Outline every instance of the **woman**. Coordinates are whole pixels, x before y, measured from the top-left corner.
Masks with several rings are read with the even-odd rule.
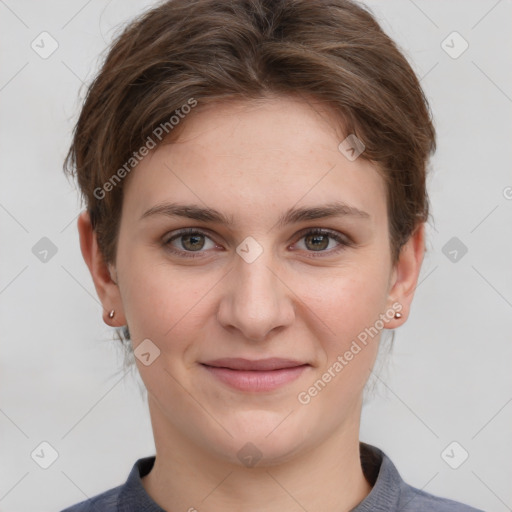
[[[137,460],[125,484],[69,508],[65,512],[92,511],[264,510],[383,511],[476,511],[469,506],[423,492],[405,483],[384,451],[358,440],[363,392],[376,359],[382,330],[397,328],[407,320],[425,250],[424,225],[428,217],[428,197],[425,189],[426,165],[435,148],[435,133],[426,99],[410,65],[366,9],[349,0],[231,0],[173,0],[150,11],[127,27],[115,42],[89,92],[77,124],[67,161],[67,171],[75,173],[87,207],[78,220],[81,248],[103,306],[105,323],[120,329],[120,338],[132,345],[140,374],[146,387],[157,455]]]

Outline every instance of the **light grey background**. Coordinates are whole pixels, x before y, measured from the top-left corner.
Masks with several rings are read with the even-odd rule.
[[[153,2],[118,0],[60,1],[0,0],[0,173],[0,218],[1,234],[0,297],[1,345],[0,368],[0,511],[23,512],[58,510],[124,482],[136,458],[154,454],[151,426],[136,375],[123,373],[123,353],[101,318],[101,308],[79,248],[76,219],[80,209],[78,194],[60,171],[80,105],[78,93],[93,77],[103,52],[119,25],[142,11]],[[510,166],[512,131],[511,0],[478,0],[374,0],[369,3],[387,32],[400,44],[420,77],[435,115],[439,146],[429,179],[433,219],[428,228],[428,249],[409,321],[396,331],[394,354],[379,376],[378,394],[363,408],[361,439],[380,447],[390,456],[407,482],[432,493],[496,512],[512,511],[512,348],[510,331],[512,307],[512,174]],[[448,465],[440,454],[454,440],[470,455],[457,470]],[[48,469],[42,469],[30,455],[45,440],[60,455]],[[59,43],[56,51],[45,60],[31,48],[32,41],[39,42],[45,30]],[[42,237],[48,237],[58,250],[45,264],[31,250]],[[440,45],[455,30],[470,44],[462,56],[452,58],[463,42],[452,35],[447,41],[451,57]],[[452,236],[467,247],[468,253],[449,254]],[[450,454],[455,462],[462,452],[458,447]]]

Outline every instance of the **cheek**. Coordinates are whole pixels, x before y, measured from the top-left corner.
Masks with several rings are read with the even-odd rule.
[[[119,259],[118,264],[124,276],[122,292],[123,306],[130,329],[134,345],[146,338],[153,340],[162,350],[176,352],[184,349],[182,347],[194,332],[198,332],[204,325],[205,307],[208,307],[208,292],[220,278],[211,272],[199,275],[197,269],[182,267],[174,267],[169,263],[151,255],[150,251],[137,250],[133,248],[129,258]]]
[[[154,253],[131,244],[124,244],[123,250],[119,252],[118,267],[124,278],[122,284],[123,306],[135,345],[147,337],[167,351],[176,353],[185,349],[188,340],[204,331],[207,323],[211,325],[211,317],[219,305],[214,303],[222,299],[222,282],[223,270],[202,269],[198,266],[175,266],[160,256],[156,258]],[[297,323],[307,324],[307,329],[324,345],[323,349],[332,357],[332,352],[340,353],[363,330],[374,323],[385,306],[387,276],[384,259],[370,251],[349,256],[341,267],[284,270],[282,278],[293,292],[287,299],[295,303]]]
[[[341,270],[334,271],[322,278],[311,276],[301,277],[296,280],[294,290],[303,303],[316,314],[317,322],[321,321],[325,326],[325,331],[330,345],[337,346],[346,344],[352,336],[356,336],[362,330],[375,322],[386,307],[387,291],[386,287],[388,275],[383,265],[369,260],[366,264],[360,262],[356,265],[347,266]]]
[[[308,304],[325,326],[320,334],[320,322],[316,319],[316,329],[312,335],[317,335],[319,362],[318,374],[310,384],[310,388],[303,390],[308,400],[314,400],[320,409],[329,403],[332,408],[333,420],[340,418],[351,405],[355,406],[370,375],[378,353],[379,342],[382,332],[381,323],[376,324],[386,309],[385,301],[386,297],[383,283],[377,284],[378,275],[373,274],[340,279],[331,283],[328,294],[311,296]]]
[[[345,411],[348,403],[356,406],[355,402],[362,392],[376,360],[382,330],[374,327],[386,309],[386,289],[387,277],[384,266],[373,261],[365,265],[361,263],[351,268],[347,268],[333,276],[321,286],[309,286],[309,296],[303,291],[304,301],[315,314],[311,316],[314,326],[310,327],[317,341],[317,352],[319,365],[318,377],[309,384],[313,387],[304,390],[306,399],[315,401],[318,407],[325,407],[321,404],[332,404],[337,413],[332,414],[337,418]],[[308,284],[313,285],[314,280]],[[320,395],[318,399],[313,397]]]
[[[174,411],[183,400],[183,389],[180,383],[186,382],[186,371],[194,358],[191,352],[199,340],[199,335],[204,331],[205,317],[210,313],[206,310],[208,303],[204,295],[214,283],[209,284],[200,279],[185,278],[181,270],[171,270],[169,266],[161,265],[144,267],[141,261],[130,259],[130,269],[148,269],[143,272],[129,271],[129,284],[123,292],[123,304],[130,329],[132,344],[135,354],[144,352],[142,341],[148,339],[159,349],[158,355],[147,367],[141,359],[135,359],[141,377],[149,393],[158,397],[158,400],[173,405]],[[140,343],[142,348],[136,350]],[[211,282],[211,277],[205,279]]]

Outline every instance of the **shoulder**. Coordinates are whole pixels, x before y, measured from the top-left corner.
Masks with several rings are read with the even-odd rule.
[[[361,442],[360,447],[361,460],[363,471],[368,481],[373,485],[372,490],[367,497],[353,512],[397,511],[402,512],[485,512],[463,503],[431,494],[412,486],[405,482],[389,457],[380,448]]]
[[[62,512],[117,512],[118,508],[118,500],[120,491],[123,486],[118,486],[102,493],[71,506],[61,511]]]
[[[405,484],[405,488],[402,493],[400,503],[400,510],[404,512],[485,512],[472,507],[463,503],[433,495],[426,492]]]
[[[153,510],[160,512],[161,510],[147,494],[140,479],[147,474],[153,466],[155,459],[155,455],[137,460],[133,466],[125,483],[95,496],[75,504],[61,511],[62,512],[111,512],[130,511]]]

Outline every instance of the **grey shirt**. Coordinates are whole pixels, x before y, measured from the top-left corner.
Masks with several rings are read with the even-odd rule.
[[[363,472],[368,482],[372,485],[372,489],[365,499],[350,512],[483,512],[483,511],[455,501],[434,496],[407,484],[403,481],[395,466],[382,450],[374,446],[360,442],[360,455]],[[60,512],[166,512],[152,500],[143,487],[141,478],[151,472],[155,459],[155,455],[137,460],[124,484],[70,507]]]

